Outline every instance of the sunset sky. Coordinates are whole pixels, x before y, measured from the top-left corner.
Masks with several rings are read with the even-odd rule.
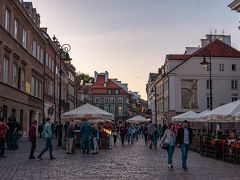
[[[200,46],[200,40],[205,34],[210,33],[210,28],[214,32],[220,33],[224,30],[225,34],[232,34],[232,46],[240,50],[240,32],[237,28],[239,25],[239,14],[226,7],[234,0],[29,0],[37,10],[41,17],[41,27],[48,27],[48,32],[51,37],[55,34],[62,44],[67,43],[71,45],[72,49],[69,55],[73,58],[72,62],[79,71],[93,75],[95,70],[99,72],[109,71],[110,78],[117,78],[123,82],[129,83],[129,90],[137,91],[141,94],[142,98],[146,99],[146,94],[145,89],[149,72],[156,72],[158,68],[163,64],[166,54],[175,53],[183,53],[186,46]]]

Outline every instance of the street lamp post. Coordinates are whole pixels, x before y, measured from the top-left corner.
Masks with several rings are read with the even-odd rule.
[[[154,103],[155,111],[154,109],[155,115],[155,124],[157,124],[157,98],[156,85],[153,90],[153,87],[151,91],[153,94],[154,92]]]
[[[210,90],[209,99],[209,109],[211,112],[213,107],[212,106],[212,64],[210,52],[209,53],[209,61],[210,62],[206,61],[206,56],[203,57],[203,61],[200,63],[204,68],[209,69],[209,92]],[[211,123],[211,131],[212,129],[212,121]]]
[[[59,122],[61,122],[61,96],[62,90],[61,92],[62,86],[62,77],[63,73],[62,66],[62,61],[67,64],[70,64],[71,60],[72,60],[69,55],[68,53],[71,49],[71,46],[69,44],[65,44],[61,45],[60,44],[54,34],[53,40],[57,45],[59,49],[60,58],[59,75],[60,75],[59,78],[59,101],[58,114]]]

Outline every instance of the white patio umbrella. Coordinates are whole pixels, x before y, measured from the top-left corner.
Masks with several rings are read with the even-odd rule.
[[[239,112],[240,112],[240,100],[237,101],[233,102],[232,102],[219,107],[209,112],[203,117],[202,122],[235,122],[235,114]]]
[[[151,121],[150,120],[145,118],[142,116],[138,115],[138,116],[133,117],[127,120],[126,121],[130,123],[143,123]]]
[[[175,122],[184,122],[182,121],[186,120],[190,122],[194,122],[196,118],[197,118],[199,117],[197,113],[192,111],[188,111],[188,112],[183,113],[179,115],[172,117],[172,120],[170,121]]]
[[[68,112],[62,114],[62,119],[105,119],[112,120],[114,119],[114,115],[103,110],[99,108],[87,103],[87,104],[81,106]]]

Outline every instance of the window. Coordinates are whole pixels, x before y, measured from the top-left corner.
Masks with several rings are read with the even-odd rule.
[[[35,78],[33,76],[31,79],[31,95],[34,96],[35,88]]]
[[[238,100],[238,97],[232,97],[232,102],[233,102]]]
[[[224,71],[224,64],[219,64],[219,71]]]
[[[109,98],[107,97],[105,97],[104,100],[105,103],[109,103]]]
[[[5,28],[9,33],[10,29],[10,11],[7,9],[6,8],[5,15]]]
[[[119,89],[116,89],[115,92],[115,94],[119,94]]]
[[[34,96],[37,97],[39,96],[39,83],[38,79],[35,79],[35,91]],[[49,87],[49,89],[50,89],[50,88]]]
[[[110,98],[110,103],[114,103],[113,104],[115,103],[115,98],[113,97]]]
[[[104,106],[104,111],[110,112],[109,111],[109,107],[108,106]]]
[[[14,23],[14,38],[17,39],[18,39],[18,34],[19,24],[17,20],[15,18]]]
[[[9,59],[6,57],[4,57],[3,66],[3,82],[8,83],[9,73]]]
[[[27,46],[27,32],[24,28],[23,30],[22,33],[23,31],[22,38],[22,44],[25,49]]]
[[[50,55],[49,58],[48,64],[49,63],[48,65],[49,69],[52,69],[52,59]]]
[[[207,80],[206,83],[206,88],[209,89],[210,89],[210,85],[211,85],[212,85],[212,81],[211,80],[211,84],[210,84],[210,80]]]
[[[207,107],[209,110],[210,106],[210,97],[207,97]]]
[[[20,69],[20,90],[24,91],[25,85],[25,71],[22,69]]]
[[[108,94],[112,94],[112,90],[110,89],[108,89]]]
[[[237,69],[237,65],[236,64],[232,64],[232,71],[236,71]]]
[[[121,104],[123,103],[123,98],[121,97],[118,98],[118,103],[122,103]]]
[[[99,103],[100,102],[100,98],[98,97],[96,97],[95,100],[96,103]]]
[[[115,108],[116,107],[112,106],[110,108],[110,113],[115,113]]]
[[[18,84],[17,83],[17,74],[18,68],[16,64],[13,64],[13,85],[16,89]]]
[[[54,72],[54,60],[52,58],[52,72]]]
[[[36,59],[37,55],[37,45],[36,41],[33,41],[32,48],[32,54]]]
[[[43,99],[42,98],[42,84],[39,80],[39,98]]]
[[[48,83],[48,95],[53,96],[53,81],[49,80]]]
[[[40,45],[37,45],[37,56],[36,56],[39,61],[40,61]]]
[[[232,80],[231,82],[231,86],[232,90],[234,90],[238,89],[238,81],[236,80]]]
[[[42,65],[44,61],[44,52],[42,48],[40,50],[40,61]]]
[[[48,53],[46,53],[45,65],[48,66]]]

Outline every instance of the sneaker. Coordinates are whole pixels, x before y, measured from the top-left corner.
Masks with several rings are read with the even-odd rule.
[[[172,165],[171,164],[167,164],[168,168],[172,168]]]
[[[31,157],[28,158],[30,159],[37,159],[33,156]]]
[[[173,168],[173,165],[171,163],[171,168]]]
[[[37,157],[39,160],[43,160],[41,156],[37,156]]]
[[[53,157],[50,157],[50,160],[55,160],[57,158]]]

